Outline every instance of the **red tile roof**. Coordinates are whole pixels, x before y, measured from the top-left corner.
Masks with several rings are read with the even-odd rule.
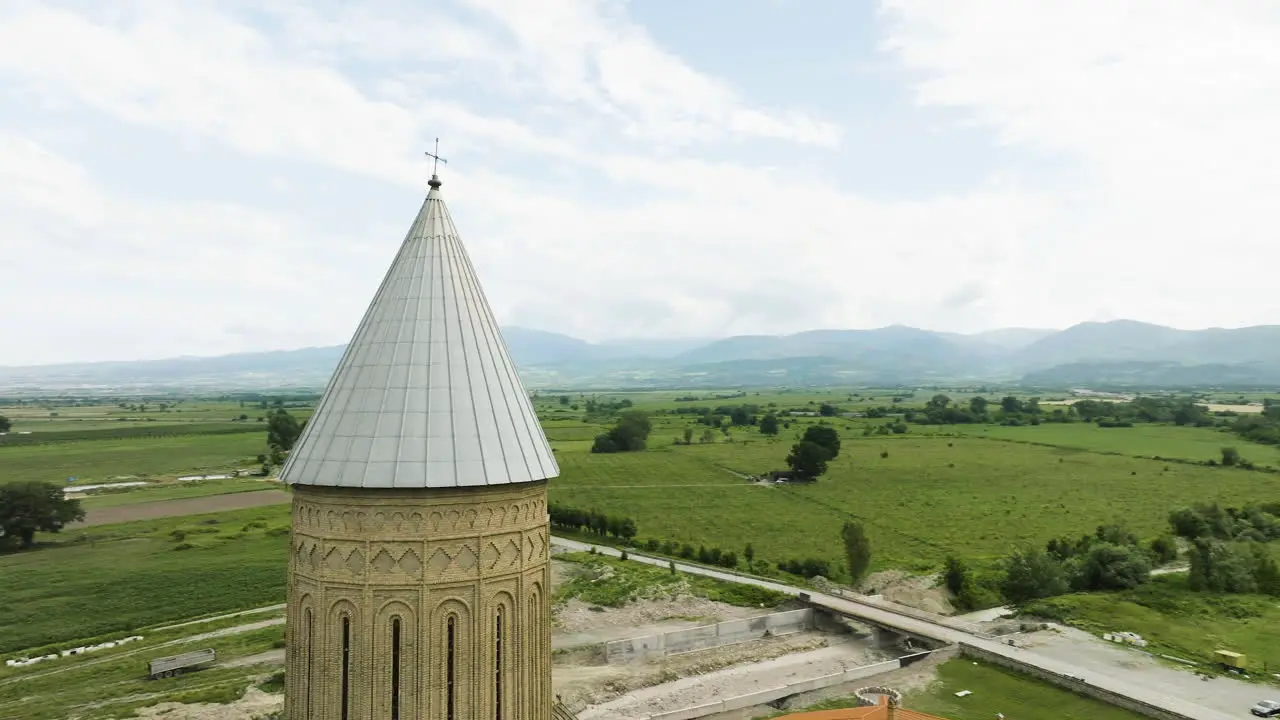
[[[879,705],[833,710],[800,713],[784,716],[777,720],[891,720],[945,720],[945,719],[899,707],[891,710],[888,706],[888,698],[882,697]]]

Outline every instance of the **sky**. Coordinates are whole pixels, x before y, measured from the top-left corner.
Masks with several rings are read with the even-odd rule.
[[[1280,182],[1280,3],[1264,0],[703,0],[402,0],[146,1],[2,0],[0,12],[0,365],[204,355],[337,344],[348,341],[422,201],[438,136],[445,197],[499,321],[599,341],[627,337],[715,337],[899,324],[960,333],[1007,327],[1063,328],[1079,322],[1127,318],[1186,328],[1276,323]]]

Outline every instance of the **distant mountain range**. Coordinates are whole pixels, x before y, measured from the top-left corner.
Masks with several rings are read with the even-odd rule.
[[[1104,323],[1083,323],[1061,331],[1013,328],[966,335],[895,326],[869,330],[815,330],[787,335],[754,335],[712,339],[644,339],[591,343],[562,334],[517,327],[503,328],[504,336],[527,386],[535,388],[652,388],[854,384],[867,385],[984,383],[1017,384],[1057,388],[1082,386],[1100,388],[1191,387],[1267,388],[1280,386],[1280,325],[1188,331],[1121,319]],[[0,368],[0,389],[246,389],[323,387],[341,356],[343,345],[287,351],[245,353],[215,357]]]

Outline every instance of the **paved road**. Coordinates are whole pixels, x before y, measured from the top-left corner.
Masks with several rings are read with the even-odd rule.
[[[1018,648],[979,636],[954,627],[905,615],[883,608],[757,578],[695,565],[676,563],[677,569],[689,573],[770,589],[793,596],[807,591],[813,604],[853,617],[953,644],[962,643],[1060,675],[1073,675],[1097,687],[1197,720],[1229,720],[1247,712],[1247,706],[1240,706],[1240,687],[1209,700],[1213,707],[1188,698],[1171,696],[1170,691],[1175,689],[1164,683],[1153,683],[1151,675],[1121,666],[1100,667],[1091,663],[1085,666],[1073,662],[1074,658],[1052,657],[1037,651],[1035,647]],[[619,551],[609,547],[592,545],[553,536],[552,545],[583,552],[594,547],[600,553],[618,557]],[[669,560],[630,553],[632,560],[662,567],[668,567]],[[1190,673],[1185,673],[1184,684],[1201,694],[1200,682]],[[1261,700],[1268,692],[1259,686],[1255,691]],[[1217,707],[1227,708],[1225,713]]]

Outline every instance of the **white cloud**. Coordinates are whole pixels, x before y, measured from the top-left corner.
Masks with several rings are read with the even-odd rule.
[[[0,217],[5,218],[3,238],[5,307],[3,358],[6,364],[111,357],[161,357],[179,354],[216,354],[241,348],[241,327],[260,327],[271,331],[250,339],[257,346],[286,348],[329,340],[332,322],[354,325],[362,309],[358,305],[372,289],[348,287],[343,270],[361,266],[376,271],[383,261],[343,247],[342,238],[316,236],[293,220],[236,206],[208,203],[154,205],[135,203],[96,184],[72,161],[26,139],[0,133]],[[308,240],[331,248],[317,258],[307,249]]]
[[[1077,166],[1081,182],[1058,200],[1072,215],[1072,225],[1052,239],[1065,245],[1048,256],[1061,267],[1042,270],[1068,274],[1053,285],[1098,299],[1080,315],[1109,313],[1183,326],[1275,322],[1280,304],[1262,275],[1280,259],[1275,233],[1275,198],[1280,186],[1280,146],[1269,139],[1280,122],[1280,7],[1262,3],[1183,0],[1157,4],[1097,0],[1069,3],[926,2],[919,0],[885,0],[884,6],[893,28],[885,44],[918,78],[915,94],[920,105],[962,108],[1010,144],[1061,154]]]
[[[1234,16],[1245,4],[1175,2],[1180,11],[1156,12],[1121,3],[885,2],[887,58],[910,70],[919,106],[957,108],[1012,147],[1057,155],[1071,172],[1029,181],[1004,171],[952,194],[874,200],[840,189],[840,119],[754,101],[732,80],[702,73],[629,18],[621,2],[585,0],[338,3],[193,2],[178,4],[13,2],[0,12],[0,251],[17,262],[13,290],[26,300],[22,317],[7,317],[1,363],[151,356],[344,342],[414,212],[431,137],[444,137],[447,196],[500,320],[587,336],[753,333],[902,323],[963,331],[1003,325],[1061,326],[1106,313],[1189,326],[1262,322],[1277,308],[1263,282],[1240,284],[1242,274],[1277,258],[1267,225],[1280,160],[1265,131],[1274,126],[1280,20],[1270,15]],[[270,161],[269,195],[248,206],[172,198],[162,177],[117,188],[116,169],[82,159],[84,143],[113,143],[120,124],[146,136],[223,149],[226,166],[254,173]],[[337,228],[298,209],[384,188],[401,212],[353,201]],[[758,141],[786,143],[806,154],[791,167],[760,167],[744,154]],[[225,172],[205,181],[230,190],[240,180]],[[165,154],[161,141],[138,152]]]

